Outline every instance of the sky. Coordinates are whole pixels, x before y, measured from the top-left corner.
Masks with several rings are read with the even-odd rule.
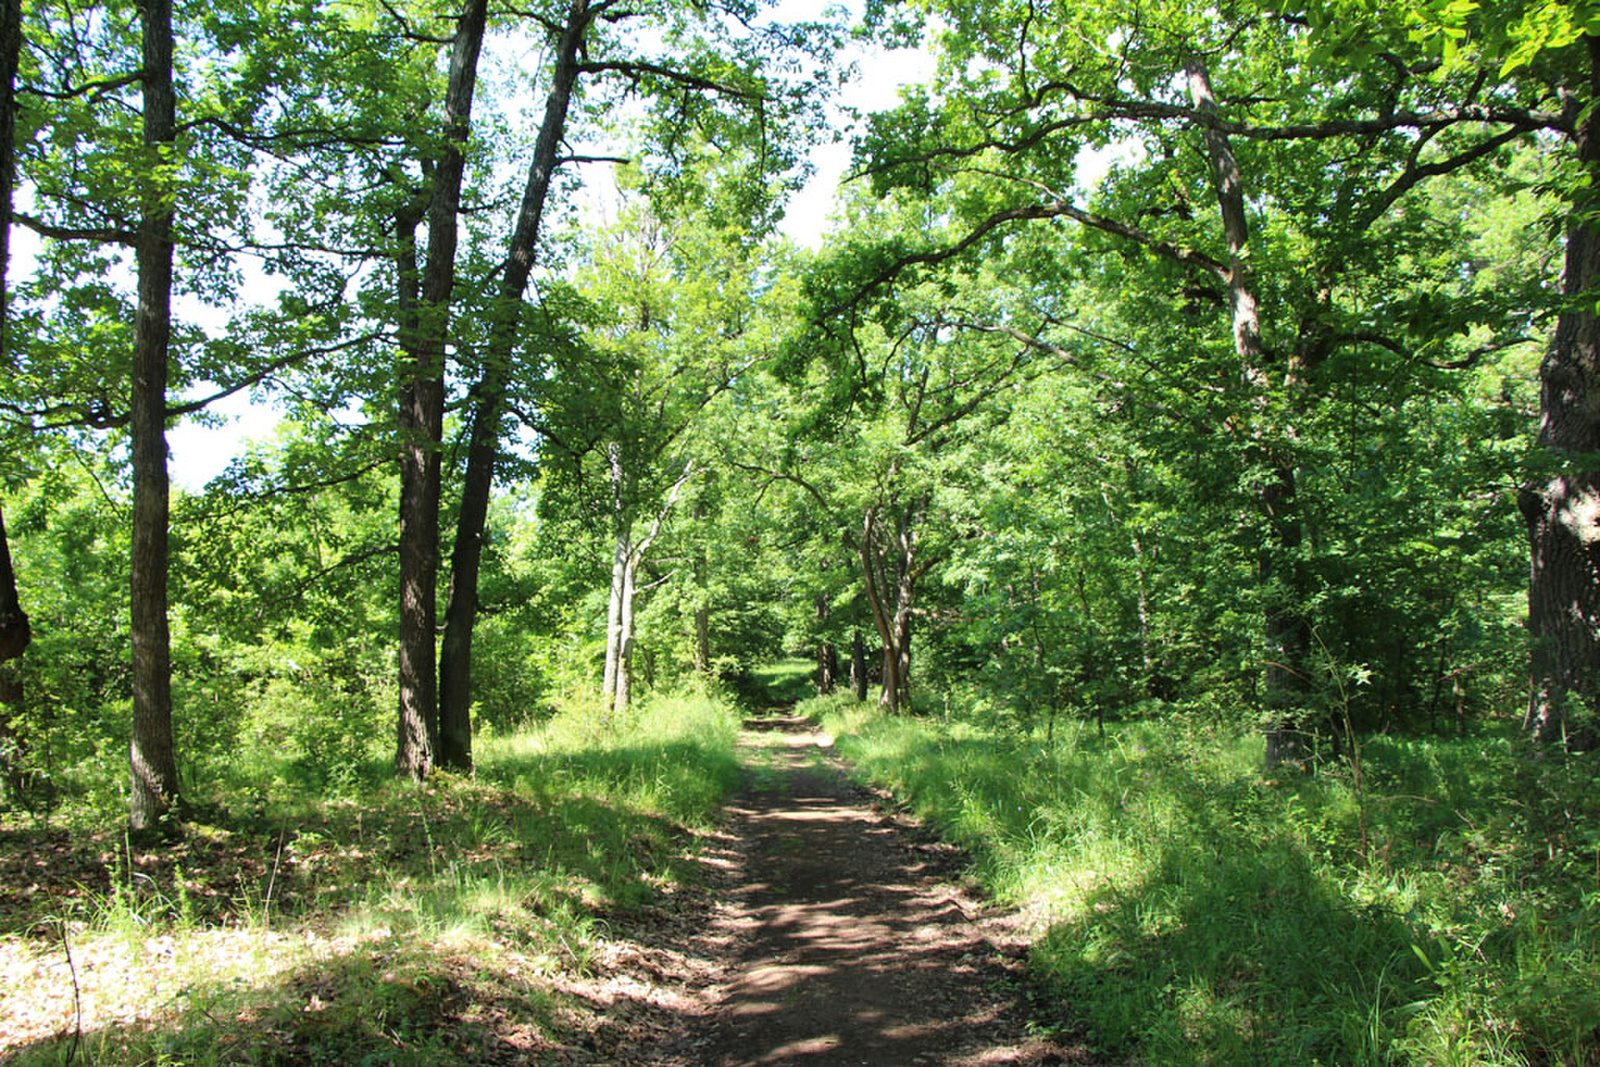
[[[187,419],[167,432],[172,480],[185,491],[196,492],[225,469],[249,441],[268,438],[281,418],[272,405],[252,403],[247,394],[240,394],[212,405],[209,413],[224,420],[221,426],[204,426]],[[920,83],[932,77],[934,65],[931,55],[924,51],[871,49],[856,43],[843,58],[856,63],[856,75],[840,94],[840,104],[866,112],[886,110],[896,104],[901,86]],[[840,181],[851,161],[848,141],[820,143],[809,155],[814,171],[806,186],[790,201],[782,229],[797,244],[815,247],[826,232]],[[784,0],[769,15],[775,21],[816,17],[818,5],[812,0]]]

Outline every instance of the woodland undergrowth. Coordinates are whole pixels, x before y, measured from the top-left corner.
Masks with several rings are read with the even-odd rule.
[[[0,837],[0,1059],[16,1063],[363,1063],[501,1062],[552,1048],[575,1005],[558,991],[560,977],[586,973],[616,923],[676,891],[690,880],[698,829],[708,827],[738,775],[733,749],[739,721],[727,703],[704,696],[655,697],[620,722],[576,706],[524,732],[480,738],[475,779],[435,775],[422,787],[386,780],[376,760],[373,785],[336,800],[250,793],[240,781],[225,787],[171,843],[149,848],[61,816],[53,829],[9,826]]]
[[[1035,1008],[1042,1025],[1084,1033],[1096,1048],[1139,1062],[1167,1064],[1592,1064],[1600,1061],[1600,810],[1592,758],[1528,757],[1499,736],[1452,740],[1376,737],[1363,743],[1361,790],[1343,761],[1264,779],[1260,740],[1201,716],[1176,715],[1109,726],[1103,738],[1090,726],[1056,727],[1054,740],[974,716],[892,717],[848,697],[828,697],[801,705],[833,732],[860,776],[888,789],[973,857],[974,875],[1001,901],[1026,910],[1037,923],[1031,963],[1040,980]]]

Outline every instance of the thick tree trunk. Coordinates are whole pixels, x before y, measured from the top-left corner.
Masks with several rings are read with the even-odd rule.
[[[31,627],[18,594],[3,514],[0,509],[0,770],[14,793],[20,793],[24,784],[19,764],[24,741],[12,724],[24,712],[25,694],[17,663],[31,641]],[[15,79],[21,48],[21,21],[20,0],[0,0],[0,366],[11,367],[9,315],[9,234],[12,217],[15,176],[14,134],[15,118]]]
[[[428,209],[428,256],[422,279],[415,334],[403,340],[412,359],[408,378],[401,387],[399,418],[401,432],[399,704],[395,764],[397,775],[421,780],[431,769],[437,749],[438,707],[435,638],[439,556],[440,460],[444,403],[445,356],[454,283],[461,189],[477,66],[487,18],[487,0],[470,0],[458,23],[451,50],[444,118],[444,141],[435,167]]]
[[[1300,753],[1300,720],[1305,698],[1310,629],[1302,603],[1298,566],[1294,562],[1302,537],[1295,505],[1296,476],[1292,464],[1280,457],[1267,457],[1273,473],[1256,491],[1256,502],[1266,525],[1257,563],[1262,592],[1265,672],[1263,704],[1270,723],[1266,731],[1265,766],[1269,770]],[[1226,279],[1236,352],[1240,361],[1241,380],[1257,419],[1266,417],[1270,378],[1260,328],[1259,307],[1249,266],[1249,236],[1241,174],[1226,133],[1208,125],[1202,129],[1229,254]],[[1203,60],[1195,59],[1186,68],[1189,92],[1196,109],[1208,117],[1221,114]]]
[[[1587,36],[1590,84],[1569,102],[1576,123],[1576,149],[1588,184],[1575,194],[1569,210],[1563,292],[1569,303],[1558,319],[1555,339],[1540,366],[1542,419],[1537,442],[1549,460],[1549,474],[1524,486],[1519,501],[1530,538],[1529,630],[1532,640],[1531,689],[1524,730],[1533,741],[1581,750],[1593,749],[1600,739],[1600,578],[1600,478],[1589,459],[1600,449],[1600,319],[1595,312],[1595,291],[1600,276],[1600,119],[1590,108],[1600,97],[1600,38]]]
[[[179,797],[172,729],[170,645],[167,587],[168,563],[169,489],[165,427],[173,265],[172,210],[168,181],[152,174],[145,192],[136,247],[138,301],[133,344],[133,376],[129,430],[133,488],[130,576],[130,611],[133,676],[133,726],[130,750],[130,827],[136,831],[152,830]],[[172,75],[173,36],[171,0],[141,0],[143,71],[143,140],[151,165],[168,162],[176,137],[176,106]]]
[[[490,344],[480,381],[475,385],[467,461],[451,565],[450,595],[447,602],[440,665],[440,765],[469,773],[472,767],[471,738],[471,657],[483,539],[501,432],[502,413],[520,321],[521,305],[536,254],[542,216],[565,128],[571,96],[579,74],[579,52],[590,23],[589,0],[573,0],[559,44],[552,85],[500,284]]]
[[[4,778],[13,794],[20,794],[25,784],[20,764],[25,740],[13,724],[24,712],[24,690],[17,663],[32,639],[29,618],[22,610],[15,581],[3,516],[0,511],[0,777]]]

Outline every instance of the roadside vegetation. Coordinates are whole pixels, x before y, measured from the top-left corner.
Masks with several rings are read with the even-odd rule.
[[[526,729],[482,739],[477,780],[438,775],[424,786],[393,780],[381,757],[360,770],[363,788],[346,796],[262,791],[244,779],[220,782],[179,843],[149,850],[67,810],[48,829],[8,827],[0,856],[0,1047],[14,1064],[111,1063],[396,1063],[487,1062],[549,1050],[583,1027],[594,1008],[563,992],[563,980],[589,974],[631,923],[693,884],[698,832],[708,828],[738,773],[732,749],[738,721],[728,703],[702,695],[658,695],[611,723],[578,706]]]
[[[1059,725],[1053,741],[955,708],[947,715],[891,717],[845,696],[808,701],[801,710],[820,719],[863,778],[890,790],[942,834],[971,852],[974,876],[1003,903],[1024,909],[1037,929],[1031,964],[1050,997],[1037,1003],[1044,1024],[1088,1033],[1092,1045],[1146,1064],[1463,1064],[1594,1063],[1600,1052],[1600,895],[1592,757],[1531,762],[1491,730],[1455,740],[1372,737],[1361,747],[1359,787],[1346,763],[1261,775],[1261,740],[1201,714],[1178,715],[1109,725],[1103,737],[1081,720]]]

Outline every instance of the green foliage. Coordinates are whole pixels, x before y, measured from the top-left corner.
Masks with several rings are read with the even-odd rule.
[[[1365,798],[1339,773],[1266,782],[1258,776],[1259,744],[1182,715],[1114,729],[1102,740],[1082,726],[1058,731],[1057,740],[969,721],[964,708],[939,721],[886,718],[866,705],[836,704],[823,720],[864,776],[895,791],[943,833],[972,851],[975,874],[1002,899],[1045,918],[1032,963],[1060,998],[1062,1026],[1087,1025],[1096,1046],[1163,1063],[1587,1062],[1593,1055],[1600,1000],[1583,976],[1600,960],[1600,918],[1567,864],[1592,864],[1592,836],[1576,836],[1577,822],[1533,826],[1557,809],[1580,821],[1594,814],[1584,761],[1531,764],[1491,736],[1452,741],[1370,740],[1364,748]],[[1363,842],[1358,803],[1371,811]]]
[[[637,708],[625,724],[563,714],[535,729],[488,738],[478,750],[478,781],[441,777],[425,788],[387,780],[353,800],[288,795],[258,809],[245,791],[228,796],[215,825],[197,826],[171,849],[148,853],[118,841],[40,838],[63,862],[99,869],[99,848],[111,844],[107,881],[39,903],[60,909],[45,927],[8,897],[0,915],[0,953],[29,951],[19,939],[65,927],[77,956],[102,960],[100,972],[84,971],[85,993],[105,1004],[143,998],[143,1021],[89,1028],[77,1053],[105,1063],[334,1062],[430,1063],[482,1055],[480,1042],[500,1025],[548,1035],[584,1007],[554,990],[559,975],[584,973],[609,928],[692,881],[696,831],[710,826],[739,773],[733,750],[738,721],[729,705],[689,693],[665,696]],[[62,1063],[74,1038],[70,1032],[12,1051],[9,1063]],[[160,973],[117,965],[111,943],[166,946]],[[9,885],[22,861],[8,840],[3,860]],[[43,941],[31,950],[46,956],[60,947]]]

